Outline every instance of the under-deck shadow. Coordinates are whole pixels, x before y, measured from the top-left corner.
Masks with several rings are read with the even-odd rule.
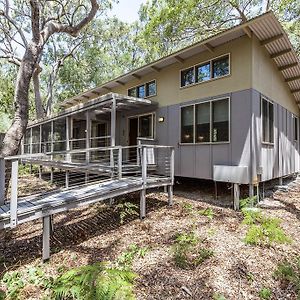
[[[112,207],[105,210],[97,210],[95,206],[93,210],[89,207],[80,211],[77,209],[70,212],[60,214],[57,223],[54,219],[54,231],[51,240],[51,253],[54,254],[64,250],[73,248],[87,240],[99,235],[110,234],[113,230],[118,230],[121,226],[125,226],[132,221],[139,219],[139,216],[133,215],[129,216],[125,219],[123,224],[120,223],[119,213]],[[37,222],[36,221],[20,225],[21,226],[32,226],[37,235],[33,236],[28,239],[25,234],[20,236],[16,239],[14,232],[2,231],[0,234],[0,251],[1,255],[0,270],[0,276],[9,269],[13,269],[18,266],[27,264],[36,259],[41,258],[42,240],[42,229],[41,221]],[[167,201],[160,200],[154,197],[149,196],[147,199],[147,214],[167,206]],[[129,195],[131,202],[138,205],[139,198],[135,193],[135,196]],[[82,219],[82,214],[86,214],[87,209],[93,214],[86,218]],[[114,250],[109,247],[109,249],[101,249],[100,254]],[[70,220],[72,223],[66,225]],[[31,234],[30,230],[27,234]],[[16,230],[21,227],[17,227]]]

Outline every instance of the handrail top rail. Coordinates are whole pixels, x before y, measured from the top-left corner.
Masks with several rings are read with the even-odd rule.
[[[96,151],[107,151],[120,149],[141,148],[153,148],[170,149],[174,149],[174,147],[173,146],[153,145],[143,144],[141,145],[127,146],[123,146],[117,145],[119,146],[98,147],[89,148],[85,149],[81,149],[71,150],[61,151],[47,152],[43,153],[43,152],[31,154],[26,154],[10,156],[2,157],[0,155],[0,159],[3,159],[8,161],[30,158],[41,157],[53,155],[72,154],[82,153]]]

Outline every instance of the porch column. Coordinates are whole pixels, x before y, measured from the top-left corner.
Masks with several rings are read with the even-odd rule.
[[[239,210],[240,192],[240,188],[238,183],[234,183],[234,210]]]
[[[91,127],[90,112],[91,111],[87,110],[85,116],[86,114],[86,149],[89,149],[91,148],[90,137],[91,139]],[[89,164],[90,160],[90,151],[88,150],[86,152],[86,163]],[[87,184],[88,180],[88,172],[86,172],[85,177],[85,181]]]
[[[68,115],[66,118],[66,151],[70,151],[70,118]],[[69,153],[66,154],[66,159],[67,161],[71,161],[71,157]]]
[[[32,141],[33,143],[32,134],[32,128],[30,128],[30,137],[29,142],[30,140],[29,149],[29,153],[32,154],[32,148],[33,146]],[[32,164],[30,164],[30,173],[32,173]]]
[[[111,145],[113,148],[116,144],[115,138],[116,132],[116,99],[114,95],[113,95],[111,111]]]
[[[54,133],[53,135],[54,129],[54,123],[55,122],[51,121],[51,135],[50,133],[51,138],[50,149],[51,155],[50,159],[53,160],[53,154],[52,154],[54,150],[54,146],[53,142],[54,138],[53,137]],[[51,168],[50,177],[50,182],[53,183],[53,174],[54,170],[52,166]]]
[[[51,224],[51,220],[50,216],[47,216],[43,217],[43,236],[42,241],[43,239],[42,248],[43,246],[42,253],[42,258],[43,262],[46,262],[50,257],[50,238]]]

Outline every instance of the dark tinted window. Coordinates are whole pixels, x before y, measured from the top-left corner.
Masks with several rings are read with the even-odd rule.
[[[274,111],[273,104],[270,102],[264,99],[262,99],[261,109],[262,127],[262,138],[263,142],[273,143],[274,141]]]
[[[216,78],[224,76],[229,74],[229,57],[227,54],[227,56],[217,59],[213,60],[212,65],[213,78]]]
[[[128,96],[135,97],[137,96],[137,91],[136,87],[129,89],[128,92]]]
[[[227,99],[222,99],[224,100],[220,100],[214,101],[212,103],[212,116],[213,120],[212,127],[212,141],[215,142],[224,142],[229,141],[229,100]]]
[[[297,141],[298,141],[298,118],[296,117],[294,117],[294,140]]]
[[[183,87],[194,83],[195,81],[194,68],[189,68],[189,69],[181,71],[181,87]]]
[[[151,138],[153,137],[152,133],[153,125],[153,121],[152,114],[148,115],[142,116],[139,117],[139,137],[147,138]]]
[[[193,143],[194,141],[194,137],[193,139],[194,133],[194,106],[188,106],[186,107],[182,107],[181,110],[181,142],[184,143]]]
[[[196,143],[206,142],[210,142],[210,103],[209,102],[205,103],[196,105]]]
[[[150,81],[152,82],[148,82],[146,85],[146,96],[149,97],[147,96],[152,96],[156,95],[156,81]]]

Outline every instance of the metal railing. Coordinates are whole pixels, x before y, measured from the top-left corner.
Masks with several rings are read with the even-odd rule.
[[[14,228],[17,224],[18,196],[19,162],[24,163],[37,165],[51,168],[51,173],[56,168],[60,170],[65,170],[64,180],[66,189],[70,187],[70,173],[74,174],[82,179],[82,173],[86,174],[85,181],[79,183],[75,181],[75,186],[86,183],[99,182],[104,179],[119,180],[128,178],[132,179],[136,178],[138,184],[142,185],[142,189],[146,190],[149,184],[154,180],[158,183],[160,179],[162,184],[170,186],[174,184],[174,147],[153,145],[140,145],[138,146],[130,146],[124,147],[120,146],[95,148],[55,152],[31,154],[0,158],[0,205],[5,204],[5,175],[6,171],[5,162],[11,162],[11,182],[10,205],[10,227]],[[74,153],[76,156],[76,160],[71,160]],[[41,166],[38,172],[42,172]],[[89,174],[95,175],[90,178]]]

